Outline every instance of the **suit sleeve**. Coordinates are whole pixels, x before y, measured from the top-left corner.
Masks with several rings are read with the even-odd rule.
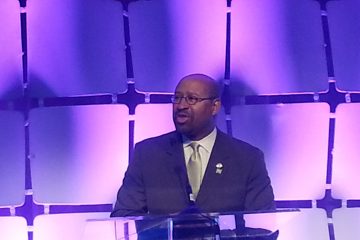
[[[147,206],[146,201],[145,190],[142,173],[142,168],[141,145],[136,145],[134,151],[134,155],[132,160],[129,165],[124,177],[122,186],[120,188],[117,195],[117,198],[113,212],[111,213],[111,217],[123,217],[128,216],[143,215],[147,213]]]
[[[266,169],[263,152],[259,150],[254,155],[252,162],[253,163],[249,177],[247,187],[247,192],[245,200],[245,210],[268,210],[275,209],[274,196],[273,191],[268,173]]]

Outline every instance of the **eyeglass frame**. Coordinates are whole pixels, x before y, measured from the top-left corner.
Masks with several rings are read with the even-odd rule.
[[[175,95],[171,96],[171,101],[173,104],[177,104],[181,103],[181,100],[184,99],[185,99],[186,103],[190,105],[194,105],[205,100],[214,100],[219,98],[217,97],[207,97],[205,98],[193,96],[178,96]],[[192,98],[196,101],[194,102],[189,102],[189,98]],[[177,101],[175,101],[175,97],[176,98],[180,99]]]

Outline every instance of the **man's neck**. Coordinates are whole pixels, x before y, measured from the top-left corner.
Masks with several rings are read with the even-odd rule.
[[[190,137],[183,134],[181,134],[183,142],[186,143],[184,142],[200,141],[203,139],[207,138],[210,135],[215,131],[216,131],[216,127],[213,128],[213,129],[206,134],[202,135],[204,136],[192,137],[190,135]]]

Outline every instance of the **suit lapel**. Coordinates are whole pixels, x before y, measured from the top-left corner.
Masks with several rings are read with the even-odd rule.
[[[165,145],[166,151],[166,157],[165,164],[167,164],[169,170],[173,177],[174,181],[179,183],[179,189],[180,187],[182,192],[183,190],[184,196],[187,200],[188,198],[188,192],[189,190],[187,188],[188,184],[187,175],[184,156],[184,152],[182,142],[181,135],[174,132],[174,134],[171,134],[167,145]]]
[[[165,145],[166,153],[169,157],[167,157],[167,163],[171,165],[172,166],[185,166],[184,154],[183,149],[182,143],[181,136],[175,132],[174,133],[170,135],[170,138],[167,145]]]
[[[222,180],[223,176],[221,171],[217,171],[217,164],[222,164],[224,168],[227,166],[227,162],[230,157],[229,151],[227,149],[226,137],[225,134],[218,130],[217,135],[210,157],[204,176],[202,182],[198,196],[196,201],[199,205],[203,205],[212,194],[212,189],[214,189],[212,186]]]

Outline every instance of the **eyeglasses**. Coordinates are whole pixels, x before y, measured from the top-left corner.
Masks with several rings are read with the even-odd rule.
[[[183,98],[189,105],[194,105],[199,102],[206,100],[212,100],[216,99],[216,97],[200,98],[201,97],[189,96],[177,96],[175,95],[171,97],[171,99],[172,103],[179,104]]]

